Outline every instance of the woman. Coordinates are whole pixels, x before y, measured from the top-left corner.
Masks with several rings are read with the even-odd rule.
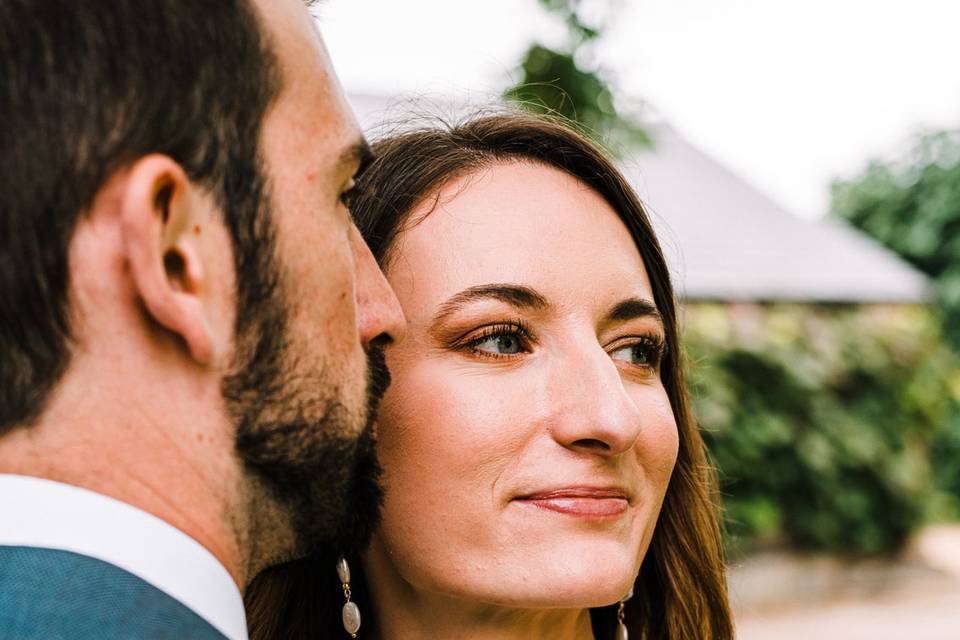
[[[475,118],[461,125],[399,134],[375,144],[376,159],[364,174],[351,209],[398,296],[409,323],[407,337],[386,350],[394,381],[381,406],[378,435],[385,490],[383,518],[367,550],[351,560],[350,584],[340,585],[332,557],[286,565],[260,577],[246,595],[252,638],[348,637],[340,622],[341,586],[349,586],[364,618],[360,635],[371,638],[592,638],[732,639],[712,475],[685,393],[675,300],[663,257],[642,205],[621,175],[596,147],[568,127],[539,117],[512,113]]]

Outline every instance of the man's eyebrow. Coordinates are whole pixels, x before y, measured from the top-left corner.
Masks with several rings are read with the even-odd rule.
[[[361,138],[342,152],[338,164],[341,169],[356,166],[357,168],[353,175],[354,178],[359,177],[373,161],[374,155],[369,144],[365,138]]]
[[[661,315],[655,304],[651,301],[641,298],[629,298],[618,303],[613,307],[607,315],[607,321],[626,321],[641,318],[652,318],[663,326],[663,320]]]
[[[548,307],[548,301],[539,293],[531,288],[521,285],[497,283],[473,286],[453,295],[441,304],[433,319],[433,324],[439,324],[466,305],[481,300],[497,300],[518,308],[539,310]]]

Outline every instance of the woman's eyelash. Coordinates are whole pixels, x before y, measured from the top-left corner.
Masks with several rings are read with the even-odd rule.
[[[656,337],[645,336],[642,341],[645,344],[649,346],[655,357],[655,362],[657,365],[661,362],[665,355],[666,349],[666,344],[663,338],[658,336]]]

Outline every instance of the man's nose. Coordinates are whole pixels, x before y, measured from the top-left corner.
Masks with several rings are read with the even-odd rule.
[[[394,292],[357,229],[351,228],[351,241],[353,250],[356,279],[356,301],[358,329],[362,345],[367,349],[401,339],[405,331],[406,323],[402,310]]]

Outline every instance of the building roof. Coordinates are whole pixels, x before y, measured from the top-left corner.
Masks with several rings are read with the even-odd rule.
[[[788,213],[775,202],[682,138],[675,130],[663,122],[648,126],[655,147],[638,152],[619,164],[647,207],[670,265],[679,294],[686,300],[829,302],[851,303],[926,302],[932,296],[929,282],[922,273],[854,228],[836,219],[803,220]],[[403,127],[409,113],[423,112],[418,103],[377,96],[350,94],[350,100],[363,127],[369,129],[385,120]],[[430,101],[446,106],[450,102],[442,98]],[[452,113],[448,106],[439,112]],[[438,112],[433,106],[427,112]]]

